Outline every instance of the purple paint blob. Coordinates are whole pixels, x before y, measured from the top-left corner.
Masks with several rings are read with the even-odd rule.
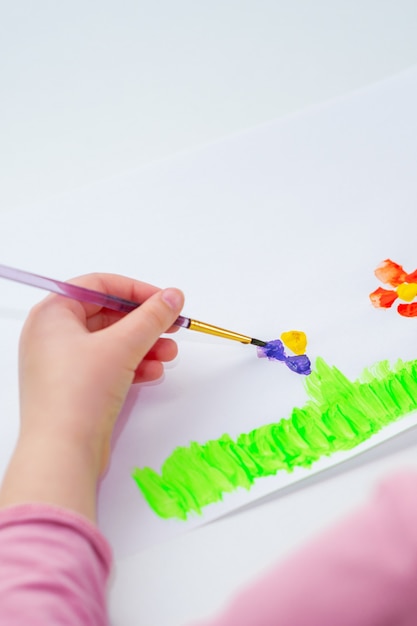
[[[267,358],[273,360],[286,361],[287,357],[286,357],[283,344],[281,340],[277,339],[268,342],[265,346],[259,347],[257,348],[258,357],[263,358]]]
[[[308,357],[304,354],[305,355],[300,355],[290,356],[286,358],[285,362],[288,367],[293,371],[299,374],[306,375],[311,374],[311,363]]]
[[[311,364],[310,360],[306,354],[301,355],[287,356],[285,353],[285,349],[283,343],[279,338],[268,342],[265,346],[259,347],[257,349],[258,357],[284,362],[291,371],[301,375],[307,375],[311,374]]]

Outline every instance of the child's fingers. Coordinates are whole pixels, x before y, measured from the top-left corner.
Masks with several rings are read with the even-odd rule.
[[[165,331],[165,332],[170,334],[175,333],[180,330],[180,326],[174,325],[173,325]]]
[[[133,383],[138,383],[149,382],[157,380],[163,376],[164,370],[163,364],[159,361],[155,360],[149,360],[145,359],[140,363],[135,372]]]
[[[162,334],[172,329],[173,323],[181,312],[184,299],[183,293],[176,289],[159,290],[157,287],[121,276],[109,274],[92,274],[74,279],[72,283],[91,289],[113,295],[135,302],[142,303],[138,308],[124,315],[92,305],[53,295],[48,297],[42,306],[43,310],[48,309],[53,316],[55,325],[68,329],[70,324],[76,322],[91,331],[98,331],[105,328],[109,347],[124,360],[124,365],[133,371],[152,348],[156,351],[148,357],[148,361],[170,360],[176,356],[176,350],[171,343],[154,345]]]
[[[103,329],[108,327],[117,322],[121,319],[126,316],[126,313],[122,313],[108,309],[103,308],[95,314],[86,319],[86,325],[87,329],[91,332],[95,332]],[[173,325],[164,332],[170,334],[178,331],[181,327]]]
[[[154,345],[146,355],[144,359],[151,360],[156,360],[164,362],[172,361],[177,356],[178,352],[178,347],[175,341],[171,339],[167,338],[160,338]]]
[[[153,285],[116,274],[94,273],[70,279],[69,283],[125,299],[140,305],[161,289]],[[82,303],[86,317],[89,318],[95,315],[102,310],[102,306],[86,303]],[[65,301],[65,305],[69,307],[73,304],[75,312],[79,312],[79,304],[73,300],[69,299]],[[113,323],[118,314],[114,314],[109,312],[109,319]]]
[[[172,326],[173,321],[178,317],[183,305],[184,297],[181,290],[170,288],[158,292],[153,295],[140,307],[127,315],[116,324],[107,329],[120,349],[122,345],[131,368],[136,369],[137,365],[151,349],[157,341],[162,333]]]
[[[135,302],[141,305],[150,297],[161,290],[156,286],[119,275],[111,274],[90,274],[72,279],[68,282],[104,293],[114,295]],[[87,328],[92,332],[105,328],[113,324],[126,316],[126,313],[122,313],[110,309],[106,309],[99,306],[86,303],[81,303],[85,311]],[[180,327],[172,325],[163,332],[170,333],[174,333],[178,331]],[[75,307],[81,306],[76,302],[70,300],[65,303],[69,306],[71,301]]]

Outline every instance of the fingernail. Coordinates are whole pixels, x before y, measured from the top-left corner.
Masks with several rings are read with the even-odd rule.
[[[180,309],[182,306],[183,298],[182,294],[178,289],[169,288],[162,291],[162,298],[164,301],[171,309],[176,310]]]

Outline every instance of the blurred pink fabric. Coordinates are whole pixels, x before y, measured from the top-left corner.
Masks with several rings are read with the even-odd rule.
[[[241,591],[219,617],[204,624],[211,626],[417,626],[417,473],[409,472],[400,474],[385,481],[367,505],[338,525],[327,531],[285,562],[278,564],[248,588]],[[42,504],[27,504],[0,510],[0,623],[12,626],[27,624],[34,626],[49,624],[94,626],[107,626],[106,587],[112,560],[110,547],[99,531],[87,520],[71,512]]]
[[[355,514],[326,532],[287,561],[279,564],[248,588],[243,590],[219,618],[205,624],[205,626],[417,626],[417,474],[409,472],[391,478],[382,483],[372,500]]]

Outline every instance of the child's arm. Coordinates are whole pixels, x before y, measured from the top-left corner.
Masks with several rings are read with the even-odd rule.
[[[107,585],[112,559],[110,547],[95,525],[85,518],[69,510],[41,503],[10,506],[0,510],[0,624],[10,626],[47,626],[52,625],[71,626],[75,624],[85,626],[107,626]]]
[[[143,305],[126,316],[55,295],[49,296],[32,310],[22,332],[19,361],[21,426],[18,442],[0,491],[0,506],[29,502],[44,502],[68,508],[95,521],[95,498],[97,482],[108,461],[112,430],[132,382],[148,381],[160,377],[163,371],[162,362],[174,358],[177,351],[175,341],[158,337],[169,328],[178,315],[183,303],[181,291],[171,289],[160,291],[149,285],[113,275],[93,275],[76,280],[76,284],[140,302],[146,301]]]
[[[105,584],[110,568],[110,548],[95,526],[97,483],[108,461],[112,430],[131,384],[160,378],[164,362],[173,359],[177,352],[175,341],[159,336],[169,329],[183,306],[183,294],[174,288],[161,291],[149,285],[115,275],[91,275],[72,281],[77,284],[145,304],[126,316],[55,295],[49,296],[32,310],[22,332],[19,363],[21,424],[19,438],[0,491],[0,623],[20,623],[101,624],[106,622]]]

